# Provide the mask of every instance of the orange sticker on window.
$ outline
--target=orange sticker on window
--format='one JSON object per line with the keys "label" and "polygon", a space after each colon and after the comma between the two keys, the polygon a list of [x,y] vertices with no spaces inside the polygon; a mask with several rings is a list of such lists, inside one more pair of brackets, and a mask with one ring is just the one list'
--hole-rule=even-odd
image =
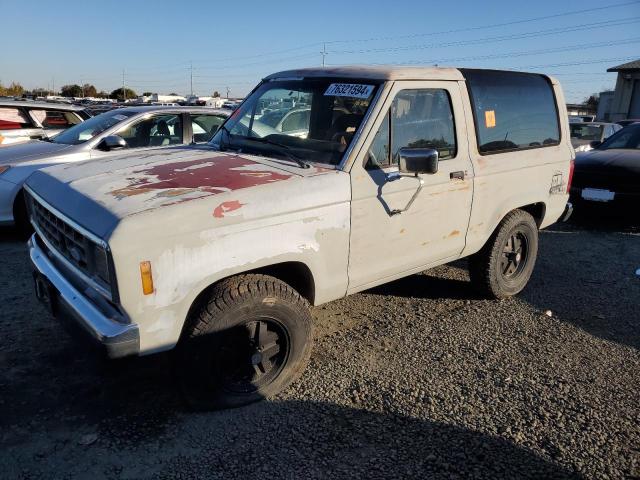
{"label": "orange sticker on window", "polygon": [[485,122],[486,128],[492,128],[496,126],[495,110],[491,110],[489,111],[485,111]]}

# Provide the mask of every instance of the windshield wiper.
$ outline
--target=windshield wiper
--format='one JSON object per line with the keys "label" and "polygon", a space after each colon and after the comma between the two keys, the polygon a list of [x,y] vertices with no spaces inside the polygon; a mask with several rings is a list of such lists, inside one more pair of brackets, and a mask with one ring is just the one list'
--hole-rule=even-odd
{"label": "windshield wiper", "polygon": [[282,152],[289,160],[293,161],[298,164],[301,168],[306,169],[310,168],[310,165],[302,160],[302,159],[293,153],[288,145],[273,141],[267,138],[253,137],[249,137],[246,139],[260,143],[263,143],[271,145],[282,148]]}

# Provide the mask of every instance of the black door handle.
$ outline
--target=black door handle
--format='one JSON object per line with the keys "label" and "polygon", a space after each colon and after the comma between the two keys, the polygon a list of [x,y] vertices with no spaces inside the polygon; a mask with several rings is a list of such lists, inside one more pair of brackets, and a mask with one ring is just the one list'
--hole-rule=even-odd
{"label": "black door handle", "polygon": [[455,171],[450,173],[450,179],[454,180],[452,179],[464,180],[465,176],[465,172],[463,171]]}

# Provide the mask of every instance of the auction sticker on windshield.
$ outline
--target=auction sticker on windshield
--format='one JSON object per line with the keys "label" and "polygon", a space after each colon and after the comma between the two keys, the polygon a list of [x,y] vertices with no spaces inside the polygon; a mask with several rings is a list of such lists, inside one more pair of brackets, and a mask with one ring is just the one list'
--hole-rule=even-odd
{"label": "auction sticker on windshield", "polygon": [[324,94],[326,96],[333,96],[357,98],[365,99],[369,97],[374,87],[373,85],[354,84],[332,83],[327,89]]}

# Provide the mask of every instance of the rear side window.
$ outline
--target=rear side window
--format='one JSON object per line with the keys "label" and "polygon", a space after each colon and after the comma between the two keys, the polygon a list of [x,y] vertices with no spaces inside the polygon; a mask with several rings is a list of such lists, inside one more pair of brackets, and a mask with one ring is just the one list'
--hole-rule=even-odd
{"label": "rear side window", "polygon": [[0,107],[0,130],[8,130],[26,128],[32,127],[29,121],[21,110],[17,108],[12,108]]}
{"label": "rear side window", "polygon": [[58,129],[65,129],[77,124],[82,121],[77,115],[72,112],[49,110],[32,109],[29,113],[36,120],[45,128]]}
{"label": "rear side window", "polygon": [[199,114],[191,114],[192,129],[193,135],[193,140],[195,143],[208,142],[217,130],[220,125],[225,121],[225,117],[215,115]]}
{"label": "rear side window", "polygon": [[550,83],[547,78],[541,75],[513,72],[474,70],[463,69],[462,72],[466,80],[472,103],[474,113],[479,152],[485,154],[555,145],[559,144],[560,132],[555,97]]}

